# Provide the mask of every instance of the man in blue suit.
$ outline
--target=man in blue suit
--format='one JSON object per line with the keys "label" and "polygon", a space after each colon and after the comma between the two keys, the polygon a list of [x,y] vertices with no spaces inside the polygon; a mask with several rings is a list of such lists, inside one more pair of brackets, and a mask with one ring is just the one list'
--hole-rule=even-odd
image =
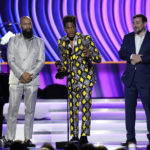
{"label": "man in blue suit", "polygon": [[147,19],[144,15],[140,14],[133,16],[133,24],[134,32],[125,35],[119,53],[120,58],[127,61],[127,64],[126,69],[122,77],[122,80],[124,84],[125,88],[125,112],[126,122],[127,138],[127,142],[121,144],[124,146],[128,146],[131,142],[132,143],[136,144],[135,131],[136,108],[137,102],[138,93],[140,94],[142,103],[146,114],[147,122],[147,126],[148,132],[147,136],[150,143],[150,33],[146,28],[147,23]]}

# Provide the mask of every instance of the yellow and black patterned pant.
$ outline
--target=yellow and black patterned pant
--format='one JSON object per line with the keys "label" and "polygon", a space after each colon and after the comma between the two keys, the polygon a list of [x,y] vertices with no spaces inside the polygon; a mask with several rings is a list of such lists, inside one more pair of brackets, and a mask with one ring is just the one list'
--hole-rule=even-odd
{"label": "yellow and black patterned pant", "polygon": [[87,87],[77,92],[71,91],[69,92],[70,106],[70,122],[71,136],[74,137],[78,137],[79,132],[78,125],[79,121],[78,117],[79,111],[79,102],[81,102],[82,119],[81,132],[81,136],[86,136],[90,135],[91,118],[91,107],[92,101],[91,99],[92,87]]}

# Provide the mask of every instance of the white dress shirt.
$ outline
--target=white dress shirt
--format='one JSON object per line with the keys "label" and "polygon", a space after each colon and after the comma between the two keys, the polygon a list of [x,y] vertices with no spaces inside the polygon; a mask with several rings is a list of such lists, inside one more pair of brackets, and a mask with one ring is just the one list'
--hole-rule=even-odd
{"label": "white dress shirt", "polygon": [[135,34],[135,42],[136,54],[139,54],[140,49],[142,44],[145,37],[145,35],[147,31],[146,31],[140,36],[137,34]]}
{"label": "white dress shirt", "polygon": [[[140,49],[144,39],[147,31],[145,31],[142,36],[140,36],[137,34],[135,34],[135,46],[136,54],[139,54]],[[134,54],[131,54],[130,59],[132,59],[132,55]]]}

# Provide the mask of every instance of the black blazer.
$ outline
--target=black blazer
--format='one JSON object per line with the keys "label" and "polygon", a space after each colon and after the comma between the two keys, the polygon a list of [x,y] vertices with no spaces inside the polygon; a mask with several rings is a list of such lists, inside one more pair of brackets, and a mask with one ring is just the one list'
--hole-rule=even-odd
{"label": "black blazer", "polygon": [[142,87],[145,87],[150,86],[150,32],[148,31],[147,31],[144,39],[140,49],[139,54],[143,55],[142,58],[142,62],[138,63],[139,64],[133,65],[131,64],[130,59],[131,54],[135,54],[136,53],[135,44],[135,33],[133,32],[125,35],[119,53],[120,58],[127,61],[126,69],[122,77],[122,80],[126,86],[130,86],[132,82],[134,76],[136,71],[136,76],[138,85]]}

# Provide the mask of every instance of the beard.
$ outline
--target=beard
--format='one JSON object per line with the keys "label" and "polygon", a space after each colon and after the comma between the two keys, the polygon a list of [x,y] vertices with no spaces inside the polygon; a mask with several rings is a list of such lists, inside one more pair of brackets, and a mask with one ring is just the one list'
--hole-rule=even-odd
{"label": "beard", "polygon": [[30,29],[26,30],[28,29],[23,30],[22,33],[25,39],[29,39],[33,37],[33,31],[31,27]]}
{"label": "beard", "polygon": [[145,30],[145,28],[139,29],[139,31],[137,27],[135,27],[134,30],[136,34],[140,34],[141,32]]}
{"label": "beard", "polygon": [[69,37],[70,41],[73,41],[74,39],[74,37]]}

